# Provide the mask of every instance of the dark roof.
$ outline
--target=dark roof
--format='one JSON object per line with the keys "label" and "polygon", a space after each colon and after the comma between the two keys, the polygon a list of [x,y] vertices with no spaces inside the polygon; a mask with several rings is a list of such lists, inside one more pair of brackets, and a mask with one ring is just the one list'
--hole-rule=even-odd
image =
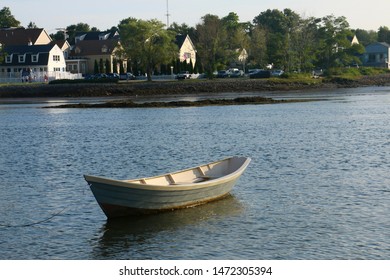
{"label": "dark roof", "polygon": [[0,29],[0,42],[4,45],[27,45],[30,43],[35,44],[37,40],[44,30],[45,29],[37,28],[26,29],[24,28],[8,28],[6,29]]}
{"label": "dark roof", "polygon": [[[49,54],[51,50],[52,50],[54,46],[49,44],[50,45],[39,45],[25,46],[21,45],[17,46],[5,46],[4,50],[7,55],[12,55],[12,63],[6,63],[6,60],[3,61],[2,66],[7,65],[11,66],[20,65],[48,65]],[[19,61],[18,55],[25,55],[25,60],[22,64]],[[32,56],[38,54],[38,62],[32,62]]]}
{"label": "dark roof", "polygon": [[175,42],[178,46],[180,49],[184,43],[184,42],[187,37],[187,35],[183,35],[179,34],[181,35],[176,35],[176,39]]}
{"label": "dark roof", "polygon": [[79,37],[83,36],[83,39],[81,40],[106,40],[113,39],[118,37],[118,33],[116,32],[107,31],[107,32],[96,31],[92,31],[90,32],[76,32],[75,37]]}
{"label": "dark roof", "polygon": [[66,44],[67,40],[56,40],[51,42],[52,45],[56,45],[60,48],[61,48]]}
{"label": "dark roof", "polygon": [[384,42],[375,42],[370,44],[365,47],[366,51],[366,53],[375,52],[380,52],[387,51],[390,47],[390,45],[388,43]]}
{"label": "dark roof", "polygon": [[[88,41],[90,40],[85,41],[85,40],[78,42],[73,48],[70,54],[70,56],[77,57],[81,57],[91,55],[99,55],[112,54],[115,49],[118,45],[118,40],[114,39],[110,39],[110,40]],[[106,50],[106,52],[103,51]]]}

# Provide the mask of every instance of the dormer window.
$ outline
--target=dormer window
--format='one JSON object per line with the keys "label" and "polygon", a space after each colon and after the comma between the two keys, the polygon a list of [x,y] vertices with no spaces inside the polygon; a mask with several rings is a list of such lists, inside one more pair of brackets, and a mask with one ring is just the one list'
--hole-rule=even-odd
{"label": "dormer window", "polygon": [[99,40],[107,40],[110,34],[111,33],[107,33],[105,34],[100,34],[99,36]]}
{"label": "dormer window", "polygon": [[7,55],[6,58],[6,63],[12,63],[12,53],[11,55]]}
{"label": "dormer window", "polygon": [[18,55],[18,62],[20,63],[24,63],[25,61],[25,55]]}
{"label": "dormer window", "polygon": [[38,54],[35,54],[34,56],[33,54],[31,58],[33,63],[37,63],[38,61]]}
{"label": "dormer window", "polygon": [[103,54],[104,53],[107,53],[108,51],[108,47],[105,45],[103,45],[101,50]]}

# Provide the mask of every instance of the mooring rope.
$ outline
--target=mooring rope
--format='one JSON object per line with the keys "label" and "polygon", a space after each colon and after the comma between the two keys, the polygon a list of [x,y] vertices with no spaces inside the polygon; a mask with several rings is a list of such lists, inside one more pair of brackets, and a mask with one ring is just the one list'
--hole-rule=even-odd
{"label": "mooring rope", "polygon": [[66,210],[67,207],[66,207],[60,211],[55,213],[49,217],[42,220],[40,220],[35,222],[24,224],[14,225],[8,224],[1,224],[0,222],[0,227],[7,228],[25,227],[27,227],[36,225],[44,223],[50,220],[59,215]]}

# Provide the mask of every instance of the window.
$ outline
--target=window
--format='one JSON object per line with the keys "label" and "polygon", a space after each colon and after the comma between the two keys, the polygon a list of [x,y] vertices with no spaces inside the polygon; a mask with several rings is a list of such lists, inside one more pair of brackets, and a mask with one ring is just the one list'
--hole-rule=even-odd
{"label": "window", "polygon": [[60,61],[60,55],[53,55],[53,61]]}
{"label": "window", "polygon": [[12,55],[7,55],[6,58],[6,63],[12,63]]}
{"label": "window", "polygon": [[25,61],[25,55],[18,55],[18,62],[20,63],[24,63]]}
{"label": "window", "polygon": [[32,62],[34,63],[38,62],[38,55],[36,54],[37,55],[32,55]]}

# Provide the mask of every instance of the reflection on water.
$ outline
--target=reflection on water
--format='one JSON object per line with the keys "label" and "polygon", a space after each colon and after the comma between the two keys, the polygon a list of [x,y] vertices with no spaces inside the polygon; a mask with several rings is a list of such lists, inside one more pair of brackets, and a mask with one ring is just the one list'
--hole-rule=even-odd
{"label": "reflection on water", "polygon": [[[230,195],[220,200],[212,202],[195,207],[166,212],[150,215],[132,216],[109,220],[104,224],[100,231],[102,235],[93,251],[93,259],[116,259],[131,255],[133,258],[137,258],[137,252],[132,252],[134,244],[138,247],[143,246],[148,247],[148,240],[158,239],[168,233],[170,235],[184,233],[189,226],[194,227],[201,226],[202,223],[212,220],[218,221],[242,214],[244,207],[234,196]],[[141,254],[138,258],[143,258]]]}

